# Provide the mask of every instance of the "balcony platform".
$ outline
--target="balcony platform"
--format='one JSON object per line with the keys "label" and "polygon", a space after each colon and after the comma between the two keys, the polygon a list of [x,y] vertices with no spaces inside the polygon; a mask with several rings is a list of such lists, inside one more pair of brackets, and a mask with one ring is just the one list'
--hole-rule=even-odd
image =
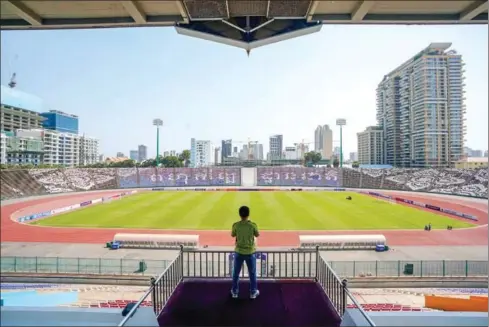
{"label": "balcony platform", "polygon": [[158,319],[159,325],[167,327],[174,326],[312,326],[340,326],[341,320],[320,285],[313,280],[273,280],[259,281],[260,296],[254,300],[249,299],[249,281],[240,281],[240,293],[238,299],[232,299],[230,295],[231,281],[227,279],[185,279],[176,289]]}

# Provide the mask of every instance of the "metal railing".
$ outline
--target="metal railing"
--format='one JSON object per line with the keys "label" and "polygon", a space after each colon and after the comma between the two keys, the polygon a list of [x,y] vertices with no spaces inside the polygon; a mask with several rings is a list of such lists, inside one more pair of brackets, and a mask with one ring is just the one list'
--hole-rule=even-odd
{"label": "metal railing", "polygon": [[183,246],[181,250],[175,259],[174,259],[157,279],[151,277],[151,285],[147,292],[143,295],[139,301],[131,306],[129,312],[125,314],[123,319],[118,326],[124,326],[134,315],[144,301],[151,297],[152,304],[154,313],[158,316],[161,312],[171,296],[183,278]]}
{"label": "metal railing", "polygon": [[[332,268],[321,256],[318,247],[316,250],[296,251],[261,251],[257,253],[257,276],[261,279],[310,279],[319,283],[328,297],[333,308],[341,318],[345,312],[348,297],[366,320],[370,326],[376,326],[373,322],[348,290],[346,280],[341,280],[335,273]],[[145,294],[130,310],[118,326],[124,326],[135,313],[142,303],[151,295],[154,313],[159,316],[180,282],[185,278],[210,278],[217,279],[230,277],[233,257],[234,252],[226,251],[211,251],[186,249],[182,249],[175,259],[157,279],[152,279],[150,288]],[[241,271],[243,277],[247,275],[247,267]]]}
{"label": "metal railing", "polygon": [[[168,267],[172,260],[147,260],[125,259],[87,258],[37,257],[15,257],[1,256],[0,260],[1,272],[38,273],[59,273],[105,275],[126,275],[157,276]],[[328,261],[328,263],[340,278],[376,277],[488,277],[488,261],[454,260],[422,261],[415,260],[395,260],[390,261]],[[304,278],[314,278],[316,261],[315,256],[312,252],[297,251],[293,252],[268,251],[263,253],[268,256],[266,265],[262,265],[262,260],[257,263],[257,276],[261,278],[293,277]],[[230,252],[222,251],[190,251],[186,250],[183,258],[186,276],[217,277],[230,277]],[[408,273],[405,268],[412,264],[412,270]],[[143,261],[145,269],[140,269]],[[176,256],[178,251],[174,251]],[[247,270],[243,270],[244,275]]]}
{"label": "metal railing", "polygon": [[367,326],[375,326],[375,324],[355,298],[349,291],[346,279],[341,280],[336,274],[332,268],[320,255],[318,250],[317,262],[317,273],[316,280],[324,290],[334,308],[340,317],[343,317],[347,305],[348,297],[369,325]]}

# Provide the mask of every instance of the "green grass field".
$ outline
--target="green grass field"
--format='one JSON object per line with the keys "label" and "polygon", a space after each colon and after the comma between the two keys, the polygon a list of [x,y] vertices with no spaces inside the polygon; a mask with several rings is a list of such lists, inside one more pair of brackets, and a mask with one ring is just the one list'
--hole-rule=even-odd
{"label": "green grass field", "polygon": [[[409,229],[421,229],[427,224],[431,222],[433,228],[445,229],[449,223],[455,228],[471,227],[471,224],[432,213],[354,193],[343,192],[339,193],[331,192],[166,192],[141,193],[108,203],[91,206],[86,208],[37,221],[32,224],[44,226],[116,228],[181,229],[228,230],[234,221],[238,219],[237,211],[240,205],[249,205],[251,210],[251,219],[258,223],[261,230],[348,230]],[[349,195],[353,197],[352,202],[344,199]]]}

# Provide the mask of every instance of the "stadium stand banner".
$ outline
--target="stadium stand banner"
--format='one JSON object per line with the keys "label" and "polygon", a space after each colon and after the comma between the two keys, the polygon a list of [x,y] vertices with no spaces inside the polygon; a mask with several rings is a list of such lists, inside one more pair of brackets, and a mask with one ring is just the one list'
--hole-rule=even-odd
{"label": "stadium stand banner", "polygon": [[68,207],[64,207],[51,210],[51,214],[57,214],[69,211],[71,208],[71,206],[66,206]]}
{"label": "stadium stand banner", "polygon": [[428,204],[425,204],[425,207],[432,210],[436,211],[440,211],[441,209],[440,207]]}
{"label": "stadium stand banner", "polygon": [[46,217],[51,215],[51,211],[46,211],[44,212],[43,212],[31,215],[20,217],[18,219],[19,223],[20,222],[30,221]]}
{"label": "stadium stand banner", "polygon": [[405,202],[403,203],[414,205],[422,208],[426,208],[434,211],[438,211],[454,215],[463,218],[475,221],[478,221],[477,217],[450,209],[446,209],[436,206],[406,199],[398,197],[393,197],[385,195],[376,192],[372,192],[368,191],[370,192],[366,192],[366,194],[383,198],[392,199],[396,200],[398,202]]}
{"label": "stadium stand banner", "polygon": [[296,186],[327,187],[341,187],[340,169],[320,167],[272,167],[257,167],[257,186]]}
{"label": "stadium stand banner", "polygon": [[88,206],[88,205],[92,204],[92,200],[88,201],[87,201],[80,203],[80,207]]}
{"label": "stadium stand banner", "polygon": [[[22,223],[25,222],[47,217],[48,216],[62,213],[78,209],[79,208],[84,207],[98,203],[101,203],[104,199],[100,198],[90,200],[68,206],[60,208],[52,209],[52,210],[20,217],[15,220]],[[137,191],[133,191],[129,192],[124,192],[119,194],[115,196],[115,198],[120,198],[124,195],[127,195],[137,193]],[[114,197],[110,197],[105,199],[112,199]]]}

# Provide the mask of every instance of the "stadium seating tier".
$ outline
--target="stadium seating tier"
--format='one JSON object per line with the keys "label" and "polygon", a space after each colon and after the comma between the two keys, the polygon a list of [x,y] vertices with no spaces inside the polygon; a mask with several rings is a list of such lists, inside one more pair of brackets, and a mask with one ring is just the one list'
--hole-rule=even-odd
{"label": "stadium seating tier", "polygon": [[[159,168],[151,167],[149,168],[77,168],[55,169],[2,170],[0,174],[0,193],[2,200],[37,195],[84,191],[133,188],[174,187],[241,186],[241,168]],[[412,169],[408,168],[376,169],[329,168],[321,167],[310,168],[296,167],[258,167],[257,172],[257,186],[321,187],[337,187],[428,192],[487,198],[488,176],[488,169]]]}

